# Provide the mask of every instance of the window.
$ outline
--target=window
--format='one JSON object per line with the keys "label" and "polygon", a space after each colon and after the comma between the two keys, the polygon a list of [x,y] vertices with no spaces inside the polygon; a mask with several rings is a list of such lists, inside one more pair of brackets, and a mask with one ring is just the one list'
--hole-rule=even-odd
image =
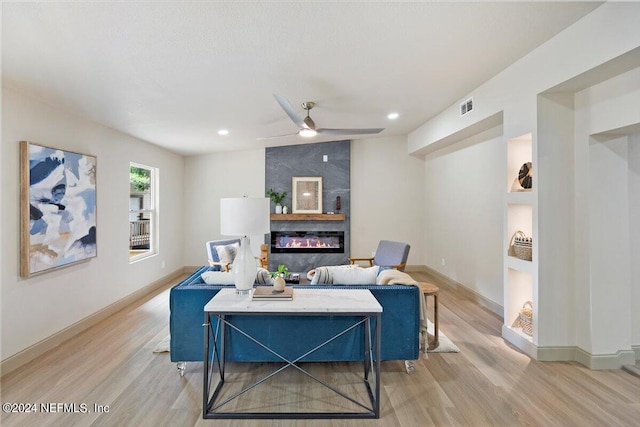
{"label": "window", "polygon": [[129,237],[129,251],[130,261],[136,261],[156,253],[157,241],[157,176],[158,174],[157,169],[139,164],[131,163],[130,168],[129,225],[130,234]]}

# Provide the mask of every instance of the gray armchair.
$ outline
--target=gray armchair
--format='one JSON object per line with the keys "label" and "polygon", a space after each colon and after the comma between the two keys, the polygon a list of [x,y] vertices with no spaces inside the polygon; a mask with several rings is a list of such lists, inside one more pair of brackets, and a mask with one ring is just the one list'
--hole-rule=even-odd
{"label": "gray armchair", "polygon": [[410,249],[410,245],[406,243],[386,240],[381,240],[375,252],[375,257],[365,258],[349,258],[350,263],[353,264],[358,261],[368,261],[370,266],[378,265],[377,266],[394,268],[400,271],[404,271],[405,269]]}
{"label": "gray armchair", "polygon": [[[230,239],[228,240],[215,240],[206,242],[206,245],[209,265],[213,267],[218,266],[221,271],[229,271],[234,258],[236,254],[232,252],[230,260],[225,261],[220,259],[218,251],[218,247],[225,247],[236,243],[240,244],[241,239]],[[261,268],[268,269],[268,245],[262,243],[261,248],[261,253],[260,257],[255,257],[259,262]]]}
{"label": "gray armchair", "polygon": [[208,255],[208,261],[210,266],[218,266],[221,271],[229,271],[229,268],[235,257],[235,253],[229,254],[230,259],[225,260],[221,260],[218,252],[218,248],[224,248],[235,243],[240,244],[240,238],[224,240],[215,240],[206,242],[207,253]]}

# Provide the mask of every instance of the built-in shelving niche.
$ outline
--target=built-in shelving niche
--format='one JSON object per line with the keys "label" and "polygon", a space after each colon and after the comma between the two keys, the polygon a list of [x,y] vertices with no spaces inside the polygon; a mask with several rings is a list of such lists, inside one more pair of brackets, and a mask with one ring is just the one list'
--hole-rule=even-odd
{"label": "built-in shelving niche", "polygon": [[[536,164],[534,160],[534,146],[533,135],[530,133],[507,140],[507,177],[506,181],[505,214],[506,221],[505,228],[504,279],[504,316],[503,337],[511,343],[532,357],[536,358],[537,327],[536,323],[538,308],[537,293],[538,281],[538,261],[536,257],[537,240],[535,235],[537,218],[536,200]],[[514,234],[518,231],[522,231],[526,236],[533,238],[532,260],[521,259],[516,256],[512,246]],[[514,322],[518,317],[520,311],[527,301],[531,301],[533,306],[533,335],[525,334]],[[533,173],[533,184],[531,189],[524,189],[520,184],[518,177],[522,165],[530,161]]]}

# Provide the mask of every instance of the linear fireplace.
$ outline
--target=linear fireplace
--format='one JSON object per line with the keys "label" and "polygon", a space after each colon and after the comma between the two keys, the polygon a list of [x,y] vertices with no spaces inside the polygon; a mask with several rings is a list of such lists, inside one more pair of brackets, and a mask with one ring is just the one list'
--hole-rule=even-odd
{"label": "linear fireplace", "polygon": [[344,231],[271,231],[271,253],[344,253]]}

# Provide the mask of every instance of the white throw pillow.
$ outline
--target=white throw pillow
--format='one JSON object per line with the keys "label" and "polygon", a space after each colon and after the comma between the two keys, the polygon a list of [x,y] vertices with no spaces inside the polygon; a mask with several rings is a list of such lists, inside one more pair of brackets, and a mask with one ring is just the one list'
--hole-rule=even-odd
{"label": "white throw pillow", "polygon": [[[208,271],[201,274],[201,277],[206,284],[216,284],[223,285],[234,284],[234,275],[232,272],[214,271]],[[268,270],[261,268],[257,269],[256,282],[258,284],[271,284],[270,274]]]}
{"label": "white throw pillow", "polygon": [[331,274],[331,269],[334,267],[322,266],[308,272],[311,277],[310,281],[311,279],[310,285],[324,284],[333,284],[333,278]]}
{"label": "white throw pillow", "polygon": [[355,265],[334,267],[330,270],[333,277],[333,284],[355,285],[362,284],[366,285],[375,284],[379,268],[379,266],[375,266],[367,268],[363,268]]}
{"label": "white throw pillow", "polygon": [[217,271],[208,271],[201,274],[201,277],[206,284],[216,284],[223,285],[234,284],[234,277],[233,273],[229,272]]}
{"label": "white throw pillow", "polygon": [[239,243],[235,243],[227,245],[215,246],[218,256],[219,260],[223,263],[227,263],[232,264],[239,250]]}
{"label": "white throw pillow", "polygon": [[259,284],[265,284],[269,285],[272,284],[269,271],[263,268],[258,268],[256,279],[256,283]]}

